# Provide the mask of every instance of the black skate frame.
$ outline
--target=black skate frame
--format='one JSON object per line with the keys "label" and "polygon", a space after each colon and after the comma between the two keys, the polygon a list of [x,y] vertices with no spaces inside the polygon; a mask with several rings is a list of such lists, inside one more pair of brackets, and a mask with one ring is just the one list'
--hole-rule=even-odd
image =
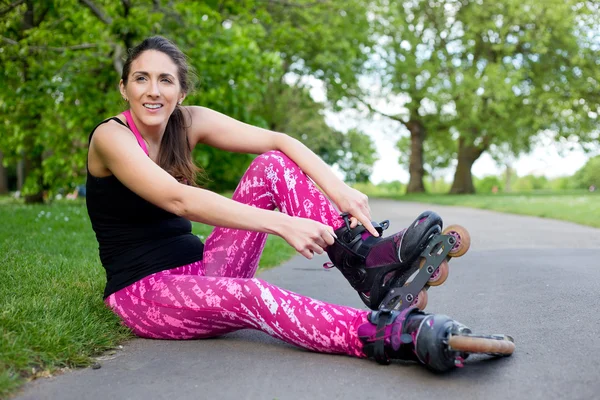
{"label": "black skate frame", "polygon": [[379,305],[379,310],[394,310],[401,311],[411,306],[413,302],[443,261],[449,259],[448,255],[456,243],[456,239],[453,235],[434,234],[429,241],[426,247],[421,253],[416,262],[421,262],[421,257],[426,258],[423,267],[419,269],[417,275],[408,283],[402,286],[392,286]]}

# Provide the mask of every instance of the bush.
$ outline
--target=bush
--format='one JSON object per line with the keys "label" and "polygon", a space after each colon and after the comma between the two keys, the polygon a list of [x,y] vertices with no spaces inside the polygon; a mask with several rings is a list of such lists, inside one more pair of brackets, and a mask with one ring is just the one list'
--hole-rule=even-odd
{"label": "bush", "polygon": [[504,191],[504,183],[502,179],[496,176],[487,176],[481,179],[474,178],[474,185],[477,193],[486,193],[484,194],[494,193],[494,187],[498,191]]}
{"label": "bush", "polygon": [[517,192],[525,192],[530,191],[547,189],[549,188],[548,179],[544,176],[526,175],[517,179],[513,186],[513,190]]}
{"label": "bush", "polygon": [[577,171],[573,177],[573,181],[577,188],[586,189],[594,185],[596,188],[600,187],[600,156],[596,156],[588,160],[588,161],[581,169]]}

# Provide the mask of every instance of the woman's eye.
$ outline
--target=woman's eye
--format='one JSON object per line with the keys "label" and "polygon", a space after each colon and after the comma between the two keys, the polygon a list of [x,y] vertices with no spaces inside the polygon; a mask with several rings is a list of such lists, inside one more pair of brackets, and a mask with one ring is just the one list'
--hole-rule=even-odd
{"label": "woman's eye", "polygon": [[166,78],[165,78],[161,81],[168,83],[172,83],[170,79]]}
{"label": "woman's eye", "polygon": [[140,76],[136,78],[136,81],[140,81],[145,80],[145,77],[141,76]]}

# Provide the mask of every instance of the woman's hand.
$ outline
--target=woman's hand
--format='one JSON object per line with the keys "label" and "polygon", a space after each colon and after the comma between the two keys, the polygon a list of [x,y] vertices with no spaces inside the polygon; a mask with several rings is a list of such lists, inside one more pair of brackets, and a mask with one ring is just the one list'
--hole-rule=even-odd
{"label": "woman's hand", "polygon": [[298,217],[291,217],[291,220],[277,233],[281,237],[297,251],[308,259],[313,259],[314,253],[323,254],[326,247],[333,244],[336,237],[332,227],[310,219]]}
{"label": "woman's hand", "polygon": [[379,234],[373,226],[371,222],[371,212],[367,196],[359,191],[351,187],[344,183],[336,192],[334,197],[331,198],[341,212],[345,212],[350,214],[350,225],[352,229],[357,226],[359,221],[374,237],[379,237]]}

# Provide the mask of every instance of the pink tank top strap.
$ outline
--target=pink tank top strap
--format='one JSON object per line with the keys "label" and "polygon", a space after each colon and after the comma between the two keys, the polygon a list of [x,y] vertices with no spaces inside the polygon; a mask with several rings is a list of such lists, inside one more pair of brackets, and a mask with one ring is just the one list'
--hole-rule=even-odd
{"label": "pink tank top strap", "polygon": [[134,134],[140,146],[147,155],[149,155],[146,144],[145,143],[135,124],[133,119],[129,110],[127,110],[122,113],[125,117],[128,125]]}

